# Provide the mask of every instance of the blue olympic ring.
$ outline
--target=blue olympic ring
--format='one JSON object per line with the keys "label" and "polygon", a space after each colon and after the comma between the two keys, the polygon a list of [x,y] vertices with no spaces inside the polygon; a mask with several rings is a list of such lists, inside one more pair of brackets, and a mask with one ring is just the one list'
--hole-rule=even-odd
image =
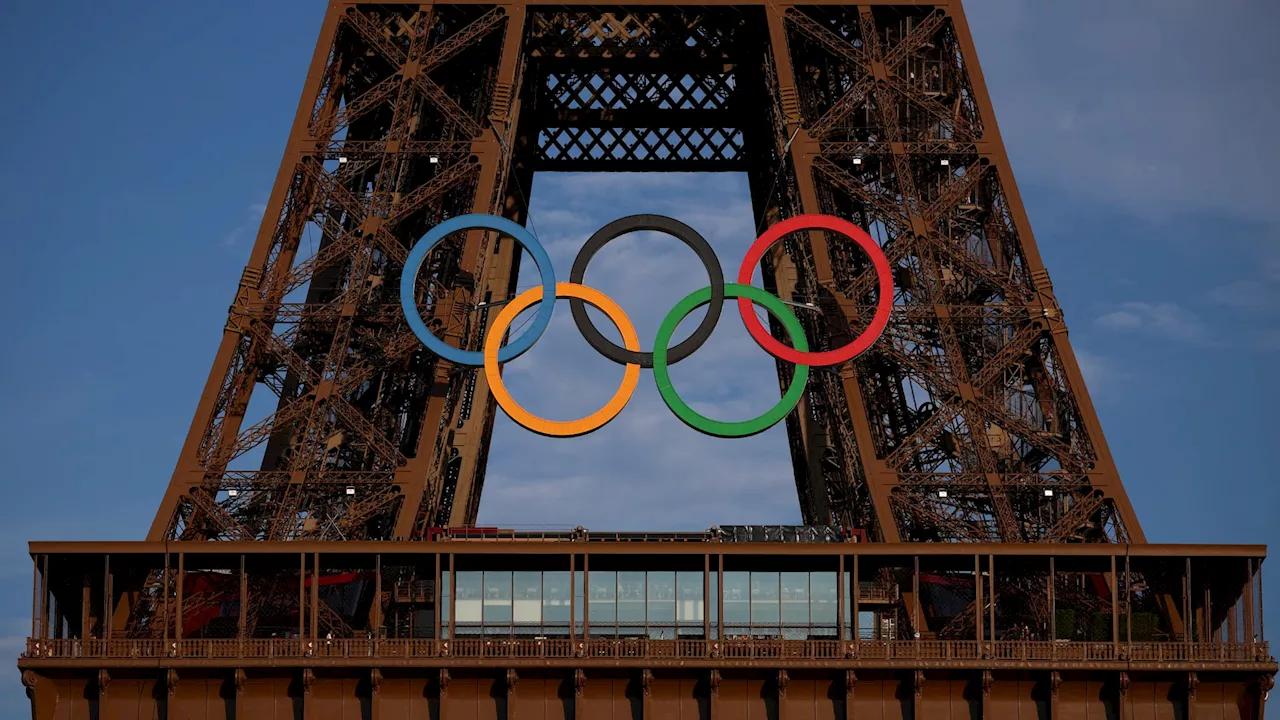
{"label": "blue olympic ring", "polygon": [[556,298],[556,281],[552,264],[545,250],[535,237],[524,227],[507,219],[485,214],[469,214],[452,218],[432,228],[411,250],[405,262],[400,285],[401,303],[404,314],[411,329],[429,351],[442,358],[456,364],[478,367],[484,365],[484,354],[480,351],[466,351],[450,346],[433,334],[422,320],[415,303],[416,279],[426,254],[450,234],[460,230],[483,229],[496,231],[512,238],[531,255],[541,275],[542,287],[542,298],[535,316],[527,330],[500,350],[497,361],[504,363],[516,358],[531,348],[546,330],[554,311]]}

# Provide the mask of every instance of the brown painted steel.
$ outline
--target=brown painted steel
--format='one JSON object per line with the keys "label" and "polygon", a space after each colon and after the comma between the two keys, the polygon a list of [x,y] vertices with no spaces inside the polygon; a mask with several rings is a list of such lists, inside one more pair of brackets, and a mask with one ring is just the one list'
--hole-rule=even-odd
{"label": "brown painted steel", "polygon": [[[552,0],[355,3],[330,2],[262,226],[237,286],[214,364],[146,543],[33,543],[33,630],[19,664],[35,717],[569,718],[574,717],[780,718],[1261,718],[1276,667],[1262,631],[1262,546],[1146,545],[1069,343],[1062,312],[1030,230],[960,2],[817,0],[800,5],[750,0],[638,0],[620,8]],[[410,246],[439,220],[467,212],[493,213],[524,223],[534,173],[548,171],[745,171],[758,229],[801,213],[837,214],[869,230],[895,267],[895,307],[885,336],[858,360],[815,375],[786,426],[803,522],[850,531],[848,543],[733,542],[717,531],[654,534],[465,532],[477,519],[496,408],[482,374],[427,354],[399,314],[399,276]],[[838,238],[817,231],[786,238],[762,260],[765,287],[793,303],[815,345],[840,346],[865,325],[877,298],[870,263]],[[415,300],[429,327],[451,344],[477,349],[495,304],[513,298],[520,261],[514,242],[475,230],[443,242],[422,265]],[[646,608],[681,584],[699,606],[696,622],[669,628]],[[631,629],[616,615],[626,573],[638,573],[644,621]],[[729,620],[726,607],[754,614],[758,591],[810,619]],[[506,578],[508,627],[464,603],[493,601],[483,572]],[[541,637],[526,637],[513,608],[534,597]],[[264,419],[246,417],[254,392],[275,407]],[[516,599],[516,575],[537,572],[539,579]]]}
{"label": "brown painted steel", "polygon": [[[1142,542],[1144,538],[1103,437],[1021,204],[960,5],[696,6],[608,11],[587,6],[331,4],[267,215],[241,282],[205,394],[149,537],[155,540],[424,539],[431,528],[471,525],[478,511],[495,408],[482,373],[434,359],[423,351],[399,315],[394,282],[410,245],[439,218],[463,212],[495,212],[523,222],[533,173],[538,169],[623,170],[746,169],[761,224],[803,212],[833,213],[860,223],[876,235],[894,264],[898,298],[886,337],[857,361],[816,377],[788,428],[804,522],[864,529],[876,541]],[[874,302],[873,272],[837,238],[818,232],[780,244],[765,260],[766,285],[798,304],[813,336],[836,344],[863,325]],[[489,304],[511,298],[519,260],[513,244],[475,230],[432,254],[419,279],[420,307],[433,330],[452,343],[475,348],[489,322]],[[243,415],[254,391],[278,396],[276,412],[246,428]],[[265,444],[259,469],[240,469],[239,459]],[[308,228],[321,236],[310,258],[299,254]]]}

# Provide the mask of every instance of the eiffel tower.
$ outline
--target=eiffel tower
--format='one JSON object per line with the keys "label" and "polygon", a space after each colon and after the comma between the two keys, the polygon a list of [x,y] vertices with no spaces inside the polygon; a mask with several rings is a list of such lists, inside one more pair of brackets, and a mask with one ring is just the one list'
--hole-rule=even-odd
{"label": "eiffel tower", "polygon": [[[529,718],[892,718],[1225,717],[1260,720],[1277,667],[1262,633],[1261,546],[1166,546],[1147,543],[1107,446],[1015,184],[960,2],[634,2],[621,7],[543,2],[362,3],[330,1],[264,221],[237,286],[207,385],[146,541],[131,543],[34,543],[33,633],[18,664],[36,717]],[[889,260],[893,306],[884,335],[857,359],[814,373],[786,425],[803,527],[722,527],[679,533],[531,532],[475,527],[497,406],[485,373],[428,352],[401,313],[400,276],[415,242],[446,219],[481,212],[524,224],[532,178],[537,171],[737,171],[748,175],[754,211],[770,225],[805,214],[833,215],[866,230]],[[833,232],[790,233],[762,257],[765,290],[801,307],[805,335],[819,352],[843,346],[872,322],[881,287],[868,255]],[[413,301],[431,332],[453,346],[479,350],[500,304],[514,298],[521,251],[499,233],[475,228],[447,236],[420,268]],[[248,416],[255,393],[275,408],[259,421]],[[790,383],[794,366],[779,362],[780,388]],[[309,256],[301,240],[309,231],[321,240]]]}

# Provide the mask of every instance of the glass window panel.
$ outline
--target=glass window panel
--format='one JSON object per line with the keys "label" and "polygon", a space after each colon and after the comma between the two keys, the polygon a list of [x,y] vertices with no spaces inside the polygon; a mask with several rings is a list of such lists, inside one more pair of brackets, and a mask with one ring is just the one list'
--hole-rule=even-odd
{"label": "glass window panel", "polygon": [[680,624],[702,624],[704,604],[703,599],[703,573],[699,572],[684,571],[677,573],[676,579],[677,601],[677,619]]}
{"label": "glass window panel", "polygon": [[861,640],[873,640],[877,638],[876,627],[876,613],[872,611],[860,611],[858,614],[858,638]]}
{"label": "glass window panel", "polygon": [[496,624],[510,625],[512,618],[512,573],[508,571],[485,571],[484,576],[484,601],[483,621],[485,625]]}
{"label": "glass window panel", "polygon": [[837,572],[812,572],[810,576],[810,623],[814,626],[833,626],[837,624],[838,607],[837,584]]}
{"label": "glass window panel", "polygon": [[715,601],[715,598],[721,596],[720,587],[719,571],[711,571],[709,581],[710,594],[706,600],[706,608],[710,617],[710,622],[713,626],[718,623],[719,603]]}
{"label": "glass window panel", "polygon": [[753,628],[772,626],[776,628],[780,621],[778,597],[779,593],[779,572],[751,572],[751,623]]}
{"label": "glass window panel", "polygon": [[[841,581],[843,594],[845,598],[844,611],[844,621],[846,625],[846,635],[844,639],[853,639],[854,626],[853,605],[853,597],[850,593],[851,583],[851,573],[845,572],[842,576]],[[859,620],[857,624],[863,627],[863,623]]]}
{"label": "glass window panel", "polygon": [[676,573],[671,571],[652,571],[647,573],[647,592],[648,598],[647,609],[649,625],[670,625],[674,623],[676,618]]}
{"label": "glass window panel", "polygon": [[441,611],[442,625],[447,626],[450,615],[450,609],[452,606],[450,591],[451,593],[450,572],[446,570],[441,573],[440,585]]}
{"label": "glass window panel", "polygon": [[516,624],[527,625],[540,625],[542,621],[542,573],[535,571],[515,571],[513,575],[512,593],[513,597],[513,619]]}
{"label": "glass window panel", "polygon": [[780,577],[781,583],[781,620],[784,625],[795,626],[809,626],[809,602],[810,598],[809,573],[803,572],[783,572]]}
{"label": "glass window panel", "polygon": [[545,624],[557,623],[567,625],[570,619],[570,571],[548,571],[543,573],[543,620]]}
{"label": "glass window panel", "polygon": [[626,571],[617,573],[618,620],[619,624],[628,623],[643,626],[645,622],[645,591],[646,577],[644,571]]}
{"label": "glass window panel", "polygon": [[750,623],[750,573],[741,571],[728,571],[724,573],[724,598],[723,602],[724,624],[727,635],[741,634]]}
{"label": "glass window panel", "polygon": [[584,621],[587,604],[585,599],[588,595],[585,575],[583,571],[578,570],[573,572],[573,580],[572,584],[574,600],[572,605],[574,633],[584,633],[585,625]]}
{"label": "glass window panel", "polygon": [[611,571],[594,571],[589,573],[590,595],[589,607],[590,621],[593,627],[593,635],[597,625],[613,625],[617,620],[616,599],[616,573]]}
{"label": "glass window panel", "polygon": [[475,571],[465,571],[456,573],[455,624],[479,624],[482,619],[482,611],[483,573]]}

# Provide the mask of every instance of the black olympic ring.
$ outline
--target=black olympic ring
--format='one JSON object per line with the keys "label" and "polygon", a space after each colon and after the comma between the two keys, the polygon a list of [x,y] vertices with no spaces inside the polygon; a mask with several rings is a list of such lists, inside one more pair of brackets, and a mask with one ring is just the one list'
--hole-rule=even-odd
{"label": "black olympic ring", "polygon": [[[587,266],[594,255],[610,241],[628,233],[636,231],[658,231],[674,237],[692,249],[702,262],[710,280],[710,298],[704,319],[689,337],[669,351],[667,365],[674,364],[696,352],[709,338],[715,329],[722,310],[725,294],[725,284],[722,268],[712,247],[698,232],[681,222],[665,216],[650,214],[638,214],[618,219],[602,227],[591,236],[576,256],[571,269],[570,283],[583,285]],[[571,311],[577,328],[591,347],[607,358],[619,364],[638,364],[643,368],[653,369],[653,352],[635,352],[614,344],[596,329],[587,313],[584,301],[577,298],[570,298]]]}

